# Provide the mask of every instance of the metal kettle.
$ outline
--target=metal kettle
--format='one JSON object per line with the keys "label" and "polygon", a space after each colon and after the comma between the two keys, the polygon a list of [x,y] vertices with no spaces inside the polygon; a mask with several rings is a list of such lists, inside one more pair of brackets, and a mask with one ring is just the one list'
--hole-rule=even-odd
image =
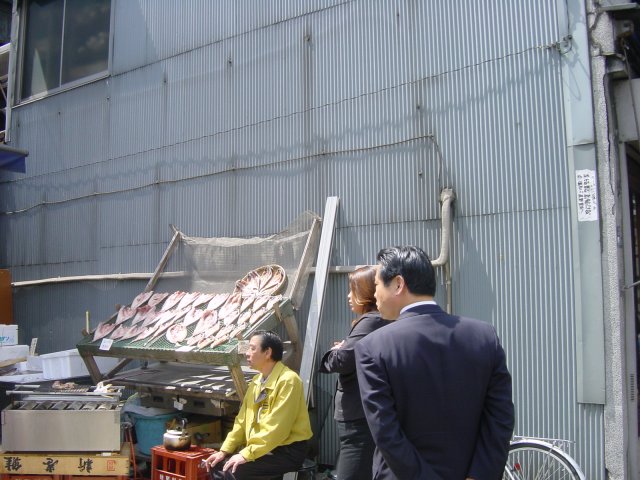
{"label": "metal kettle", "polygon": [[186,418],[182,418],[180,427],[175,429],[168,429],[163,435],[163,446],[168,450],[185,450],[190,448],[191,444],[191,436],[186,429],[187,422]]}

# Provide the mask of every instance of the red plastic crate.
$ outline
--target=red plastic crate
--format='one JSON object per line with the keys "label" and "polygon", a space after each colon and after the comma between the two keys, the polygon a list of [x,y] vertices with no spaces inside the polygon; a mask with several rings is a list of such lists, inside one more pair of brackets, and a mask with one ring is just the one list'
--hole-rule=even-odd
{"label": "red plastic crate", "polygon": [[213,449],[193,446],[188,450],[182,451],[174,451],[168,450],[161,446],[151,447],[152,460],[152,471],[151,480],[207,480],[208,474],[206,467],[201,465],[201,461],[205,459],[215,452]]}

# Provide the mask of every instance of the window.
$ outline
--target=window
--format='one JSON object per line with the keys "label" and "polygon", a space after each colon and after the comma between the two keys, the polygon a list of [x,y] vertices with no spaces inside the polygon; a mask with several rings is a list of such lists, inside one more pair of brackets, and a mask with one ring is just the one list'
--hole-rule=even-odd
{"label": "window", "polygon": [[104,74],[108,71],[111,0],[26,0],[25,5],[25,26],[22,61],[21,94],[22,99],[58,90],[63,87],[79,83]]}

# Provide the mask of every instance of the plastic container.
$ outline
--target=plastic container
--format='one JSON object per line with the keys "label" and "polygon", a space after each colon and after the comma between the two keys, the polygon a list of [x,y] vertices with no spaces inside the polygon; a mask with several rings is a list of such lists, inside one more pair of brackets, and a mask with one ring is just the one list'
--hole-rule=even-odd
{"label": "plastic container", "polygon": [[163,435],[167,428],[167,423],[172,419],[178,416],[179,412],[153,416],[144,416],[131,412],[127,413],[132,417],[137,440],[137,449],[140,454],[151,456],[151,448],[155,446],[162,446],[163,442]]}
{"label": "plastic container", "polygon": [[13,345],[11,346],[0,346],[0,361],[4,361],[18,359],[27,359],[29,351],[29,345]]}
{"label": "plastic container", "polygon": [[[89,375],[89,372],[84,361],[76,348],[63,351],[40,355],[42,366],[43,375],[45,379],[62,379]],[[109,371],[118,364],[119,359],[108,357],[94,357],[97,365],[102,373]]]}

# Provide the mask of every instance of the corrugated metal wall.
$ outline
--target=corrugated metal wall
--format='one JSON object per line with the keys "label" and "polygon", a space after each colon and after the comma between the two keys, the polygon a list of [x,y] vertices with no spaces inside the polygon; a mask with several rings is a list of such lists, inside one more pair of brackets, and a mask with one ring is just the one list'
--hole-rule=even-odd
{"label": "corrugated metal wall", "polygon": [[[191,1],[114,0],[112,74],[109,78],[15,108],[12,129],[14,146],[29,149],[28,175],[6,175],[0,185],[0,237],[6,248],[0,254],[0,265],[11,269],[14,281],[69,275],[153,271],[170,237],[169,223],[196,236],[240,236],[269,234],[281,229],[306,208],[321,214],[327,195],[341,198],[333,264],[352,265],[372,262],[379,247],[391,244],[416,243],[436,257],[440,248],[439,190],[448,185],[457,193],[452,258],[455,311],[495,323],[505,346],[514,378],[518,433],[576,441],[572,452],[591,479],[604,477],[602,407],[576,404],[575,341],[568,196],[560,54],[550,46],[566,33],[558,24],[555,0],[530,2],[348,1]],[[73,346],[88,308],[96,320],[106,317],[117,303],[130,301],[145,283],[108,281],[18,289],[15,297],[16,316],[24,336],[39,336],[42,348],[50,351]],[[349,327],[345,276],[331,275],[319,348],[344,335]],[[330,409],[334,378],[318,377],[317,411],[322,427],[321,462],[332,463],[337,450]]]}

